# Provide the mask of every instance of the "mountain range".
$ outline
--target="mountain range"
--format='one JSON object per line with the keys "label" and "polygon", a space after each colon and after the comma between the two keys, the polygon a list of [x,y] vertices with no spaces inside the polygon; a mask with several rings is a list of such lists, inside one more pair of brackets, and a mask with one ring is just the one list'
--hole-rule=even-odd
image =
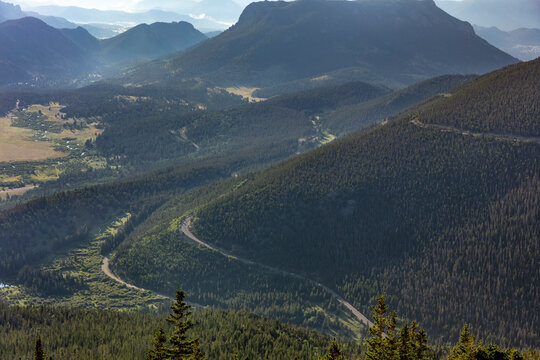
{"label": "mountain range", "polygon": [[185,15],[170,11],[166,11],[153,8],[142,12],[109,11],[70,6],[40,6],[31,8],[31,10],[44,15],[53,16],[59,16],[76,23],[83,24],[114,24],[132,27],[139,24],[146,23],[148,24],[156,22],[173,22],[186,21],[205,31],[224,30],[228,26],[214,20],[202,17]]}
{"label": "mountain range", "polygon": [[[243,6],[232,0],[206,0],[198,1],[190,0],[181,2],[172,0],[159,1],[159,7],[165,10],[188,14],[205,18],[209,17],[220,22],[234,24],[238,19],[238,17],[242,11]],[[152,8],[156,6],[155,2],[151,0],[143,0],[137,4],[138,7],[143,8]]]}
{"label": "mountain range", "polygon": [[439,0],[437,3],[439,7],[456,17],[482,27],[497,27],[505,31],[509,31],[521,28],[540,28],[540,3],[535,0],[514,0],[510,1],[504,0],[465,0],[461,1],[443,0]]}
{"label": "mountain range", "polygon": [[540,57],[540,29],[535,29],[521,28],[506,32],[494,27],[484,28],[486,27],[475,26],[475,30],[478,35],[499,48],[515,57],[525,61],[532,60]]}
{"label": "mountain range", "polygon": [[0,24],[0,40],[4,50],[0,56],[3,76],[0,81],[0,85],[7,85],[22,82],[48,87],[55,86],[69,86],[76,80],[83,82],[92,80],[85,77],[89,74],[100,71],[103,67],[121,63],[135,62],[152,59],[184,49],[206,39],[206,36],[197,30],[190,24],[185,22],[144,24],[137,26],[113,38],[102,40],[96,39],[80,26],[74,29],[56,29],[35,18],[27,17],[16,20],[10,20]]}
{"label": "mountain range", "polygon": [[[241,15],[238,23],[223,33],[179,55],[145,65],[130,74],[124,81],[131,83],[140,83],[197,76],[224,85],[240,85],[262,87],[299,79],[318,77],[339,69],[361,70],[395,84],[410,84],[433,76],[451,73],[484,73],[515,62],[515,59],[476,36],[471,25],[453,18],[438,8],[433,1],[389,0],[344,1],[300,0],[292,2],[260,2],[249,5]],[[167,69],[175,69],[173,74]]]}
{"label": "mountain range", "polygon": [[77,25],[66,20],[66,19],[56,16],[45,16],[35,12],[29,12],[23,11],[19,5],[15,5],[7,3],[0,1],[0,22],[8,20],[12,20],[19,19],[25,17],[31,16],[40,19],[49,25],[56,28],[73,28],[77,27]]}
{"label": "mountain range", "polygon": [[38,84],[45,82],[48,78],[52,81],[59,79],[74,79],[82,72],[87,71],[93,66],[85,56],[85,51],[64,36],[61,31],[53,28],[35,18],[28,17],[17,20],[10,20],[0,24],[0,45],[3,50],[0,56],[2,78],[0,82],[4,85],[15,82],[31,81]]}

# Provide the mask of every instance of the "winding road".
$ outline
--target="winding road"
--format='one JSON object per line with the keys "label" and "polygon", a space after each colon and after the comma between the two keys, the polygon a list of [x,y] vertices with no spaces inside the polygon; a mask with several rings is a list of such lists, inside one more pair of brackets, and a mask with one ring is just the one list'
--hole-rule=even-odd
{"label": "winding road", "polygon": [[236,256],[230,252],[203,241],[196,237],[190,230],[192,217],[188,217],[182,222],[181,231],[189,240],[195,243],[217,252],[225,256],[249,265],[255,265],[270,271],[284,275],[311,282],[313,284],[320,287],[333,296],[344,306],[361,322],[369,327],[373,327],[373,323],[364,315],[351,304],[333,290],[318,282],[301,275],[286,271],[273,267]]}
{"label": "winding road", "polygon": [[133,289],[141,291],[147,291],[151,292],[160,297],[167,298],[171,298],[171,297],[161,294],[154,292],[154,291],[138,287],[134,285],[128,283],[124,281],[116,276],[110,271],[109,264],[109,257],[104,257],[103,262],[102,260],[101,268],[102,272],[106,274],[108,277],[121,284],[131,289]]}
{"label": "winding road", "polygon": [[423,123],[417,118],[410,121],[415,126],[427,129],[436,129],[447,132],[451,132],[462,135],[471,136],[482,136],[491,137],[500,140],[513,141],[532,142],[540,144],[540,137],[528,137],[517,135],[486,132],[486,133],[468,131],[449,126],[442,125],[436,124],[429,124]]}

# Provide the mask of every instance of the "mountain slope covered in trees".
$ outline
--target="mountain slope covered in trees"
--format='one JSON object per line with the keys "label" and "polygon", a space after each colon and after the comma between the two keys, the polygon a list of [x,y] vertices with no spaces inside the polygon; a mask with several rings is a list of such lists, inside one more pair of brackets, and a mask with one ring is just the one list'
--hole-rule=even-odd
{"label": "mountain slope covered in trees", "polygon": [[[203,100],[206,88],[188,87],[184,89],[134,88],[95,86],[73,91],[34,96],[21,94],[6,102],[8,108],[18,97],[23,107],[26,103],[57,101],[67,105],[65,112],[68,117],[87,118],[99,117],[106,131],[90,147],[115,160],[109,166],[139,166],[147,169],[157,161],[174,163],[177,167],[118,183],[98,186],[48,197],[0,213],[0,228],[1,266],[8,282],[15,281],[22,269],[47,255],[41,266],[64,251],[86,244],[109,219],[126,212],[135,214],[142,223],[133,225],[137,230],[128,236],[120,248],[116,248],[123,238],[113,241],[108,249],[123,254],[111,260],[115,273],[138,285],[160,292],[172,292],[179,280],[199,303],[236,308],[248,308],[259,313],[320,329],[340,329],[340,323],[323,322],[324,317],[311,315],[308,303],[322,301],[327,307],[329,298],[311,285],[301,285],[303,306],[290,299],[292,289],[279,277],[252,270],[253,274],[242,281],[234,280],[244,276],[242,264],[219,261],[205,252],[195,251],[192,245],[178,243],[179,232],[169,231],[169,223],[178,212],[177,203],[197,205],[213,199],[205,192],[199,194],[196,201],[186,201],[182,195],[185,191],[251,168],[256,168],[318,145],[325,138],[324,128],[317,124],[317,116],[345,107],[381,99],[373,106],[384,114],[404,108],[414,99],[424,99],[444,91],[468,79],[462,76],[449,76],[416,86],[389,98],[389,89],[358,82],[326,87],[273,98],[265,102],[245,105],[221,111],[198,111],[191,114],[189,107],[181,109],[174,105],[181,99],[191,104]],[[383,119],[378,110],[358,122],[344,123],[342,128],[355,129]],[[204,103],[211,109],[234,103],[234,99],[214,92],[214,100]],[[55,189],[74,188],[74,177],[60,178]],[[179,260],[186,256],[198,259],[187,266]],[[138,98],[152,93],[151,99],[130,102],[129,98]],[[216,271],[209,271],[208,263],[212,263]],[[128,269],[135,265],[139,270],[135,272]],[[291,301],[293,305],[277,306]],[[172,195],[171,201],[159,208]],[[162,110],[164,103],[171,110]],[[158,238],[162,245],[154,246]],[[44,195],[47,189],[38,189]],[[304,136],[306,141],[298,142]]]}
{"label": "mountain slope covered in trees", "polygon": [[[452,96],[437,100],[398,120],[296,158],[246,180],[241,188],[229,192],[195,211],[195,229],[200,238],[263,263],[317,276],[341,291],[363,309],[376,292],[385,289],[400,311],[421,321],[433,334],[457,336],[463,322],[469,322],[487,339],[518,345],[537,345],[539,317],[528,310],[538,307],[536,294],[539,274],[535,265],[539,251],[538,190],[540,175],[540,147],[535,140],[501,138],[490,134],[471,136],[459,129],[443,127],[448,119],[460,119],[462,107],[445,108],[446,101],[459,100],[462,93],[485,100],[486,113],[465,123],[484,131],[491,123],[500,124],[506,117],[505,111],[521,112],[522,106],[530,110],[507,125],[518,128],[522,137],[534,137],[538,118],[535,93],[538,83],[537,61],[513,66],[474,80],[457,89]],[[521,97],[510,96],[506,102],[498,89],[505,89],[508,77],[514,80],[510,93],[521,91]],[[438,118],[434,110],[439,106],[448,111]]]}
{"label": "mountain slope covered in trees", "polygon": [[101,42],[102,50],[101,56],[108,62],[116,62],[151,59],[176,52],[189,47],[207,39],[207,37],[187,22],[174,22],[172,23],[154,23],[150,25],[144,24],[139,25],[119,35]]}
{"label": "mountain slope covered in trees", "polygon": [[0,86],[15,82],[31,80],[35,83],[62,81],[67,77],[76,77],[90,67],[89,61],[84,56],[84,52],[58,30],[47,25],[40,20],[29,17],[16,20],[10,20],[0,24],[0,45],[3,50],[0,56],[0,72],[4,75],[0,79]]}
{"label": "mountain slope covered in trees", "polygon": [[200,76],[223,84],[261,86],[267,86],[299,79],[320,76],[339,69],[361,69],[396,83],[409,84],[434,76],[451,73],[484,73],[515,62],[515,59],[490,45],[475,35],[471,26],[452,17],[437,8],[433,1],[386,0],[350,1],[301,0],[292,2],[259,2],[249,5],[242,14],[237,24],[218,36],[182,54],[142,66],[125,77],[124,82],[169,81],[184,77]]}

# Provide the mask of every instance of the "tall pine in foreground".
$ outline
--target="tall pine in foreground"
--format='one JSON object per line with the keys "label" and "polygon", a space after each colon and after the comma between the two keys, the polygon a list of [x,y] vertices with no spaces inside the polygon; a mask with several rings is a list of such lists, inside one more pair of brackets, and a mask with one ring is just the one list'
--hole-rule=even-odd
{"label": "tall pine in foreground", "polygon": [[37,337],[39,338],[36,340],[34,356],[34,360],[44,360],[45,357],[42,345],[42,342],[41,337]]}
{"label": "tall pine in foreground", "polygon": [[396,338],[397,325],[396,316],[394,312],[388,317],[388,307],[385,302],[385,298],[382,294],[377,300],[377,304],[372,309],[373,325],[369,330],[369,337],[365,339],[367,347],[366,354],[366,360],[423,360],[427,359],[427,353],[429,349],[427,342],[427,336],[424,330],[420,329],[416,322],[406,323],[399,330]]}
{"label": "tall pine in foreground", "polygon": [[189,318],[192,312],[190,310],[191,306],[184,301],[186,296],[184,290],[177,290],[175,297],[176,301],[171,308],[172,312],[166,320],[175,327],[175,330],[169,341],[173,347],[169,350],[170,359],[177,360],[182,360],[186,359],[193,354],[193,347],[198,342],[198,338],[188,339],[187,334],[186,336],[187,331],[193,327],[193,323]]}
{"label": "tall pine in foreground", "polygon": [[476,343],[474,335],[469,331],[469,327],[466,323],[459,337],[458,343],[452,349],[448,360],[523,360],[523,356],[515,349],[509,350],[501,350],[495,345],[491,345],[485,346],[481,343]]}
{"label": "tall pine in foreground", "polygon": [[366,360],[390,360],[388,349],[384,346],[389,342],[385,338],[385,333],[388,327],[388,320],[386,316],[389,307],[385,303],[385,298],[382,294],[377,300],[377,304],[373,307],[372,314],[374,326],[370,327],[369,331],[370,337],[366,338],[367,349],[366,354]]}
{"label": "tall pine in foreground", "polygon": [[187,331],[193,327],[193,322],[188,318],[192,313],[190,310],[191,306],[185,302],[186,295],[183,290],[177,290],[175,296],[175,301],[171,308],[172,312],[166,320],[169,323],[173,326],[175,330],[169,340],[170,347],[167,344],[167,336],[162,327],[154,334],[153,343],[153,348],[149,349],[146,356],[146,360],[206,360],[202,352],[198,338],[188,338]]}

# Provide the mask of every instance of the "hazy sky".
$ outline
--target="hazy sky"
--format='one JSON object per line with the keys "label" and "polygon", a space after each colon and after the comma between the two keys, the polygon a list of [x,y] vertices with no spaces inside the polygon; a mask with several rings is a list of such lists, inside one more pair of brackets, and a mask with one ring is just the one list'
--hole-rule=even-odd
{"label": "hazy sky", "polygon": [[[142,9],[138,4],[143,0],[10,0],[3,0],[7,2],[12,2],[21,5],[23,8],[28,7],[44,5],[52,5],[75,6],[87,8],[94,8],[104,10],[113,10],[136,11]],[[232,0],[241,5],[245,6],[251,2],[250,0]],[[156,9],[160,7],[160,0],[154,0]],[[186,0],[180,0],[176,1],[180,4]],[[436,2],[443,1],[450,1],[448,0],[435,0]],[[191,0],[194,1],[199,2],[202,0]],[[450,0],[453,1],[461,1],[459,0]]]}
{"label": "hazy sky", "polygon": [[[113,10],[134,11],[141,10],[140,6],[137,5],[143,1],[141,0],[4,0],[5,2],[9,2],[21,5],[22,8],[44,5],[76,6],[86,8],[92,8],[104,10]],[[252,1],[246,0],[232,0],[235,2],[243,6],[248,4]],[[160,0],[153,1],[155,9],[160,7]],[[176,2],[180,4],[185,1],[179,0]],[[196,2],[200,2],[200,0],[192,0]],[[193,1],[187,1],[188,3]]]}

